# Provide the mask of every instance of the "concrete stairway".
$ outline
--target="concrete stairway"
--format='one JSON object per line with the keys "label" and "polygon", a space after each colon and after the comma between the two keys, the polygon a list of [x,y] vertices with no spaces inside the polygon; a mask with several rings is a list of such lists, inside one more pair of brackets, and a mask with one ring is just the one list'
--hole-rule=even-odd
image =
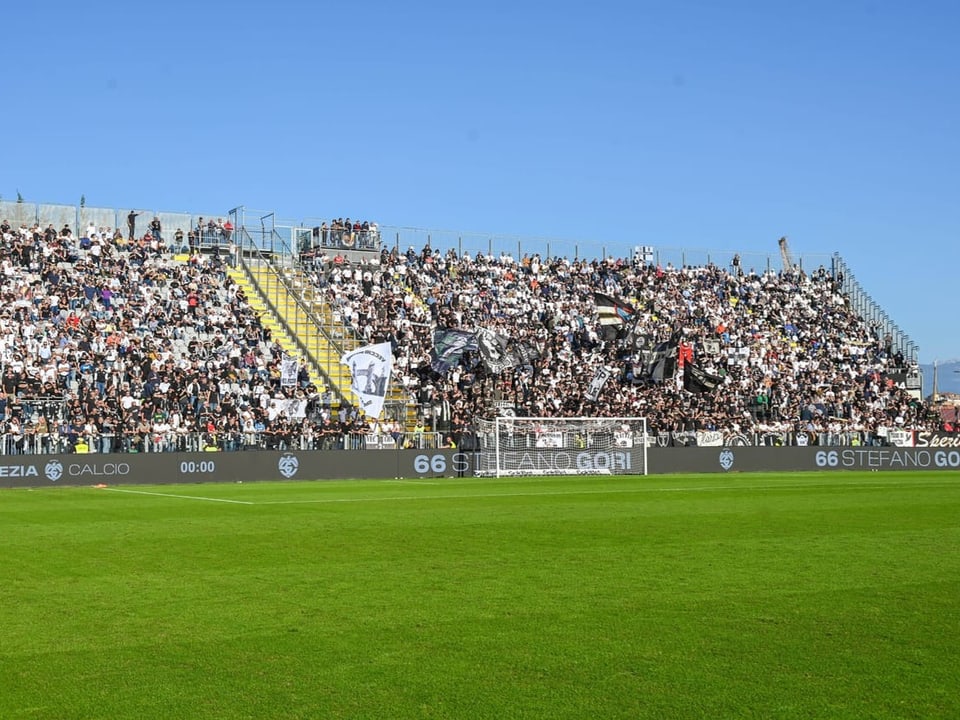
{"label": "concrete stairway", "polygon": [[[266,260],[250,258],[246,260],[246,271],[239,267],[231,270],[230,275],[244,290],[253,308],[260,313],[263,322],[281,342],[285,350],[309,361],[312,375],[320,379],[319,386],[329,386],[335,395],[351,401],[353,397],[349,368],[339,362],[342,354],[356,348],[361,344],[335,313],[328,302],[314,291],[311,281],[294,268],[276,268]],[[416,405],[397,386],[392,386],[386,399],[389,407],[403,407],[402,422],[411,430],[417,422]]]}
{"label": "concrete stairway", "polygon": [[270,330],[272,339],[277,342],[287,354],[307,362],[311,382],[322,390],[327,384],[316,367],[309,360],[298,345],[295,336],[290,333],[278,315],[271,309],[258,292],[255,286],[245,272],[239,268],[233,268],[228,271],[229,276],[242,288],[251,306],[258,314],[264,327]]}

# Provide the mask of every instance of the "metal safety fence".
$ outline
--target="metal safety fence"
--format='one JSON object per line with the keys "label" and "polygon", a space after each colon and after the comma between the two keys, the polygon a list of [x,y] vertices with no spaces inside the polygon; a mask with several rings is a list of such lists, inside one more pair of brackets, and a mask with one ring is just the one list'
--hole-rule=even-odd
{"label": "metal safety fence", "polygon": [[275,451],[429,449],[436,449],[452,446],[441,433],[429,431],[417,432],[325,433],[286,435],[279,433],[255,432],[205,433],[172,431],[116,434],[86,433],[0,434],[0,454],[5,456],[28,455],[154,453],[229,452],[271,450]]}
{"label": "metal safety fence", "polygon": [[[349,451],[458,449],[468,451],[477,449],[476,434],[471,430],[459,433],[423,431],[344,433],[338,431],[289,434],[266,432],[134,432],[114,434],[90,433],[0,433],[0,456],[30,455],[226,452],[337,450]],[[650,431],[647,436],[648,447],[901,447],[922,446],[960,448],[960,431],[916,431],[892,428],[874,431],[788,431],[727,432],[717,431]]]}

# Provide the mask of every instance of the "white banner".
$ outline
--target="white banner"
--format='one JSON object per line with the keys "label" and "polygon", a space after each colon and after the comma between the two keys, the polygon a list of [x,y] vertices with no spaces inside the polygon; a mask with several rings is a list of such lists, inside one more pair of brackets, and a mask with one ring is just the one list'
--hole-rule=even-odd
{"label": "white banner", "polygon": [[307,399],[287,398],[281,398],[276,401],[279,407],[286,412],[287,417],[297,420],[301,420],[306,417]]}
{"label": "white banner", "polygon": [[351,390],[358,397],[360,409],[370,418],[376,418],[380,416],[388,389],[393,362],[391,343],[385,342],[365,346],[344,354],[341,359],[341,363],[349,366],[351,374]]}
{"label": "white banner", "polygon": [[280,383],[281,387],[296,387],[298,378],[298,360],[292,356],[284,356],[281,362],[281,372]]}
{"label": "white banner", "polygon": [[912,431],[901,429],[890,429],[888,432],[888,440],[891,445],[898,447],[910,447],[914,446],[914,439]]}
{"label": "white banner", "polygon": [[539,448],[561,448],[563,445],[563,436],[562,432],[556,431],[548,431],[546,432],[538,433],[535,442],[535,446]]}
{"label": "white banner", "polygon": [[697,431],[696,435],[697,437],[696,442],[698,447],[718,447],[724,445],[724,440],[722,432],[714,430],[710,431]]}

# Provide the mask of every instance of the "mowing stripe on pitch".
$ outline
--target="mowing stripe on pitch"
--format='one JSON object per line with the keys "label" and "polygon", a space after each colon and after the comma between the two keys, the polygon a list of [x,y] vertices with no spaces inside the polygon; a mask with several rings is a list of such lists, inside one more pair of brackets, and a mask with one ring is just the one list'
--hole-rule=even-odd
{"label": "mowing stripe on pitch", "polygon": [[520,497],[552,497],[627,494],[686,493],[738,491],[791,490],[826,489],[835,490],[870,490],[907,487],[928,488],[955,486],[954,482],[877,482],[873,483],[811,483],[744,485],[740,484],[715,486],[648,488],[637,487],[581,490],[531,491],[522,492],[409,495],[372,496],[360,497],[249,501],[112,487],[102,488],[110,491],[132,494],[253,506],[262,505],[285,505],[436,500],[481,499]]}
{"label": "mowing stripe on pitch", "polygon": [[421,485],[439,485],[442,483],[432,481],[412,480],[408,480],[393,479],[382,481],[388,483],[402,484]]}
{"label": "mowing stripe on pitch", "polygon": [[848,489],[869,490],[906,487],[936,487],[953,486],[957,483],[903,483],[879,482],[872,483],[838,484],[821,483],[813,484],[735,485],[691,487],[645,488],[626,488],[583,490],[569,490],[526,492],[448,494],[438,495],[375,496],[363,497],[304,499],[300,500],[266,500],[249,503],[255,505],[281,505],[346,503],[396,501],[480,499],[520,497],[579,496],[588,495],[705,492],[718,492],[736,490],[796,490],[821,489],[844,490]]}

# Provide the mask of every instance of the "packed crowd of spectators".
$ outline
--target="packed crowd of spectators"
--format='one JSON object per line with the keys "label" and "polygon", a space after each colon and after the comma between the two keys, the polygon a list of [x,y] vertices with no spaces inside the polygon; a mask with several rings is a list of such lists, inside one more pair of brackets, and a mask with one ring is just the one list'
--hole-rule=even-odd
{"label": "packed crowd of spectators", "polygon": [[[229,276],[220,255],[194,253],[183,262],[151,234],[132,241],[114,229],[86,229],[78,239],[69,229],[13,228],[4,221],[0,249],[0,417],[6,453],[65,451],[79,445],[99,452],[219,448],[238,449],[244,446],[282,446],[303,431],[306,418],[319,427],[331,416],[331,395],[312,385],[305,367],[300,368],[294,385],[281,384],[282,350],[251,308],[241,288]],[[349,425],[358,419],[347,408],[340,419]]]}
{"label": "packed crowd of spectators", "polygon": [[[358,447],[362,434],[397,444],[433,431],[452,444],[460,443],[474,418],[491,416],[504,406],[531,416],[645,416],[655,432],[715,429],[730,432],[854,433],[871,443],[898,428],[935,428],[921,403],[886,378],[905,363],[886,338],[853,314],[828,270],[759,273],[737,267],[662,268],[626,260],[495,256],[434,250],[382,251],[351,262],[344,254],[318,253],[304,269],[342,322],[363,342],[391,341],[396,359],[395,377],[422,409],[416,429],[404,428],[396,418],[368,418],[312,381],[302,366],[293,385],[282,382],[282,351],[229,274],[226,256],[195,251],[185,262],[156,226],[139,239],[112,228],[12,227],[4,220],[0,248],[0,417],[6,453],[64,451],[76,446],[105,451]],[[644,373],[639,343],[603,335],[592,300],[596,290],[634,305],[638,317],[631,336],[660,340],[679,334],[700,367],[724,379],[713,393],[692,394],[671,378],[659,383]],[[430,369],[434,330],[487,328],[540,349],[539,360],[492,375],[473,352],[442,374]],[[588,400],[585,390],[600,365],[616,370],[595,401]]]}
{"label": "packed crowd of spectators", "polygon": [[[311,277],[341,318],[366,342],[392,342],[397,358],[396,380],[416,396],[430,420],[443,430],[462,427],[469,418],[489,416],[502,406],[530,416],[647,416],[654,431],[680,432],[713,428],[728,433],[799,433],[855,436],[857,442],[883,442],[889,430],[937,427],[920,401],[889,380],[891,373],[906,370],[904,359],[887,338],[852,312],[835,279],[826,269],[758,272],[738,267],[665,268],[619,259],[579,259],[476,255],[410,248],[404,253],[383,251],[375,261],[351,262],[342,255],[321,255],[313,267]],[[539,360],[491,376],[474,354],[441,375],[430,368],[434,330],[479,328],[493,329],[515,342],[528,342],[542,351]],[[723,381],[712,393],[685,392],[679,377],[657,382],[645,372],[640,339],[666,340],[673,336],[692,350],[691,360]],[[630,341],[603,336],[592,298],[596,290],[624,300],[638,310]],[[595,402],[588,400],[586,388],[601,364],[616,371]]]}

